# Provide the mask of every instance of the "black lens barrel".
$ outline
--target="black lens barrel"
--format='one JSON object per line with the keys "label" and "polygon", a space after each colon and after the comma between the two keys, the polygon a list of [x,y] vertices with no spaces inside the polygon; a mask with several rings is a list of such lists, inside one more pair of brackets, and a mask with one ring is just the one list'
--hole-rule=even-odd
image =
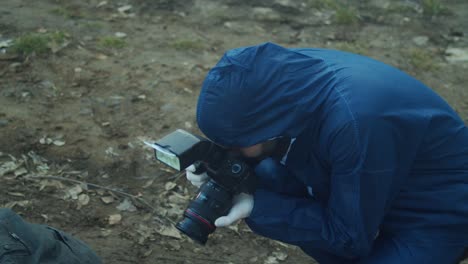
{"label": "black lens barrel", "polygon": [[188,236],[195,241],[203,245],[205,245],[208,239],[208,235],[214,232],[216,227],[200,216],[193,212],[188,209],[184,213],[184,217],[178,224],[177,222],[176,228]]}
{"label": "black lens barrel", "polygon": [[215,220],[221,216],[226,215],[232,204],[232,194],[219,185],[214,180],[210,180],[201,187],[199,192],[195,199],[192,200],[187,208],[184,212],[184,218],[175,227],[195,241],[203,245],[207,242],[208,236],[215,231],[216,228],[214,224]]}

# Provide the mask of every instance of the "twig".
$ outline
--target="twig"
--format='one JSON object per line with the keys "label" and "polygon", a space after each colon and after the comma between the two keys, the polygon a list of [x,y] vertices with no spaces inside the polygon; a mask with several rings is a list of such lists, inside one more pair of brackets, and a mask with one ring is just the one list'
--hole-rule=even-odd
{"label": "twig", "polygon": [[34,178],[39,179],[52,179],[61,181],[65,181],[80,184],[84,184],[91,187],[106,190],[126,197],[134,199],[138,201],[146,206],[155,212],[155,208],[152,206],[145,200],[144,199],[131,194],[114,189],[107,187],[95,184],[67,178],[56,176],[31,176],[27,178],[34,179]]}
{"label": "twig", "polygon": [[181,176],[185,175],[186,171],[184,170],[182,171],[177,173],[173,175],[169,178],[169,180],[173,180],[175,183]]}
{"label": "twig", "polygon": [[[228,261],[222,261],[218,259],[213,258],[201,257],[194,256],[190,256],[188,257],[192,260],[198,260],[207,262],[224,263],[232,263]],[[155,256],[153,257],[160,260],[169,261],[182,261],[186,260],[186,257],[170,256]]]}

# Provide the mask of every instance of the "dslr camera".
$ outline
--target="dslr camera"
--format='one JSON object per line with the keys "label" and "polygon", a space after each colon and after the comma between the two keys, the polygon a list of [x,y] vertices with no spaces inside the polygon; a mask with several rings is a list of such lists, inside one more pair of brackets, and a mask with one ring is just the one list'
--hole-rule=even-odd
{"label": "dslr camera", "polygon": [[176,228],[188,236],[195,241],[203,245],[207,242],[209,235],[214,232],[216,228],[214,222],[218,217],[226,215],[232,206],[233,196],[242,192],[251,194],[254,192],[256,184],[256,178],[252,168],[249,164],[248,160],[244,158],[239,154],[222,147],[200,136],[195,135],[183,130],[179,129],[163,137],[155,143],[150,145],[154,148],[156,159],[178,171],[182,171],[193,163],[196,168],[195,174],[206,172],[210,179],[201,186],[196,197],[192,199],[184,212],[182,220],[176,224]]}

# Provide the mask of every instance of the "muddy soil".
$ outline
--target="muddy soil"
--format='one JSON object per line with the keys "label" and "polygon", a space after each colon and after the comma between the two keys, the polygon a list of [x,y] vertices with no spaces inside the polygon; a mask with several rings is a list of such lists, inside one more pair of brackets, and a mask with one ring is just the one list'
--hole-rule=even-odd
{"label": "muddy soil", "polygon": [[172,223],[180,219],[181,213],[196,190],[186,182],[183,176],[155,161],[151,151],[141,141],[156,139],[179,127],[198,134],[195,121],[195,105],[201,84],[206,73],[227,49],[270,41],[289,47],[318,47],[342,49],[374,57],[405,70],[435,89],[467,120],[468,116],[468,37],[468,4],[465,0],[429,1],[347,0],[348,5],[331,0],[303,1],[281,0],[270,1],[194,0],[133,0],[111,1],[89,0],[1,0],[0,8],[0,183],[4,190],[0,193],[0,205],[12,208],[30,221],[52,225],[73,234],[90,244],[106,263],[315,263],[297,248],[262,238],[250,232],[244,222],[230,228],[217,230],[203,248],[173,229]]}

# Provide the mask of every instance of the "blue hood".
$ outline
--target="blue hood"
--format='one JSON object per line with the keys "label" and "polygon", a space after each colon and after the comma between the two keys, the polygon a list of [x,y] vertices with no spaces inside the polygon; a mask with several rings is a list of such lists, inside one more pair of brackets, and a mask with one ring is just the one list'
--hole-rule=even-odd
{"label": "blue hood", "polygon": [[[227,147],[244,147],[256,144],[278,136],[296,137],[313,119],[314,114],[320,107],[327,95],[328,87],[334,84],[334,75],[332,70],[328,69],[322,59],[311,57],[271,43],[266,43],[259,45],[228,50],[214,68],[210,70],[205,80],[198,100],[197,113],[198,126],[205,135],[214,142]],[[298,71],[309,74],[294,74]]]}

